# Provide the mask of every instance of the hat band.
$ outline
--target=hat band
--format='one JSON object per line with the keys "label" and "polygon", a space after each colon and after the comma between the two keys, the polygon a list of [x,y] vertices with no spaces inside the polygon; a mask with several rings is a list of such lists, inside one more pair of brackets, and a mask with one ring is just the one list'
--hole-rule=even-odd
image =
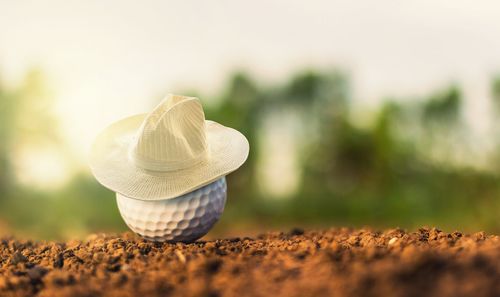
{"label": "hat band", "polygon": [[183,160],[173,161],[163,161],[144,158],[139,156],[132,149],[130,156],[130,158],[136,166],[146,170],[167,172],[180,170],[192,167],[208,159],[208,150],[204,150],[201,154],[193,158]]}

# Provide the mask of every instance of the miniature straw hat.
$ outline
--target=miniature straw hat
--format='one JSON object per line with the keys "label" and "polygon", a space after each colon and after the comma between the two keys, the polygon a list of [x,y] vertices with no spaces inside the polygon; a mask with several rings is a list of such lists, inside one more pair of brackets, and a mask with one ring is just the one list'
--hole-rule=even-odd
{"label": "miniature straw hat", "polygon": [[127,197],[143,200],[154,200],[169,199],[185,194],[210,183],[238,169],[247,159],[250,145],[244,135],[233,129],[205,119],[201,103],[198,98],[173,95],[168,95],[151,113],[132,116],[121,120],[109,126],[97,137],[90,154],[90,167],[97,180],[106,187]]}

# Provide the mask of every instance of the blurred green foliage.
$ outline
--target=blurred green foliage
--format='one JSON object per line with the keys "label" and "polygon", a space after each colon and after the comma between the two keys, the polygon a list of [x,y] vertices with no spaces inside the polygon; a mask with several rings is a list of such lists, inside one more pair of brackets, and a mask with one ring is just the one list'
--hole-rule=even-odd
{"label": "blurred green foliage", "polygon": [[[465,127],[462,114],[463,100],[460,87],[453,85],[423,98],[407,101],[387,100],[375,114],[365,114],[372,121],[370,125],[359,125],[353,109],[351,90],[347,76],[339,71],[323,72],[308,70],[294,75],[285,84],[266,85],[241,72],[231,76],[223,92],[213,98],[202,97],[206,110],[206,117],[241,131],[250,140],[251,150],[249,159],[242,168],[228,177],[229,197],[225,212],[216,229],[220,232],[242,228],[267,229],[286,226],[369,225],[376,227],[398,226],[411,228],[423,225],[435,225],[448,229],[500,231],[500,179],[495,169],[499,167],[493,159],[489,170],[479,170],[448,161],[446,155],[468,140],[461,138]],[[16,91],[0,87],[0,218],[11,232],[21,232],[41,238],[58,238],[82,236],[89,232],[125,230],[115,205],[114,195],[102,187],[86,172],[77,175],[67,184],[58,190],[42,191],[17,183],[14,177],[12,154],[20,137],[59,142],[55,120],[49,113],[45,113],[47,101],[41,102],[36,81],[28,76],[26,84]],[[297,123],[289,128],[285,121],[282,128],[296,139],[295,158],[299,165],[297,191],[285,197],[272,197],[259,183],[259,160],[266,154],[263,135],[267,128],[263,123],[268,118],[279,117],[275,123],[280,124],[279,114],[284,111],[290,112]],[[500,80],[495,80],[492,85],[492,98],[499,106]],[[429,158],[439,147],[444,153],[441,159]],[[30,115],[30,123],[25,124],[20,116]],[[280,181],[267,181],[271,184]]]}

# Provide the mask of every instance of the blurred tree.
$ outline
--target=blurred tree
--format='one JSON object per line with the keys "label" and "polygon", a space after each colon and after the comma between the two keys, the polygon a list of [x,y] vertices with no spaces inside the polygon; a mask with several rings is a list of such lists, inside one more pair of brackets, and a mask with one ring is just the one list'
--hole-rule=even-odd
{"label": "blurred tree", "polygon": [[494,167],[495,171],[500,172],[500,142],[499,138],[500,134],[500,74],[498,74],[491,80],[491,88],[490,92],[491,96],[493,111],[492,128],[494,136],[494,145],[497,147],[491,159]]}
{"label": "blurred tree", "polygon": [[[394,130],[396,127],[400,110],[399,105],[393,102],[388,102],[384,104],[378,116],[373,132],[375,142],[374,144],[375,164],[374,173],[378,173],[378,175],[386,179],[394,168],[395,162],[401,150],[396,139]],[[404,164],[398,164],[399,167]]]}
{"label": "blurred tree", "polygon": [[217,118],[230,126],[238,129],[250,137],[253,137],[255,130],[255,122],[258,117],[258,114],[263,103],[261,95],[257,87],[251,78],[245,74],[240,72],[234,74],[229,81],[228,86],[220,101],[222,103],[218,106],[218,110]]}
{"label": "blurred tree", "polygon": [[316,72],[310,70],[299,74],[292,78],[289,84],[285,86],[282,98],[286,100],[289,103],[294,102],[298,102],[307,105],[311,105],[315,99],[320,96],[321,87],[324,82],[324,76],[323,76]]}
{"label": "blurred tree", "polygon": [[493,78],[491,86],[491,93],[494,107],[497,115],[500,115],[500,74],[497,75],[497,76]]}
{"label": "blurred tree", "polygon": [[42,144],[59,144],[61,141],[57,119],[52,112],[52,106],[53,102],[52,97],[47,88],[41,71],[35,69],[28,73],[22,86],[20,91],[20,95],[17,101],[17,113],[16,120],[14,124],[15,128],[18,132],[17,141],[22,140],[29,143],[38,145]]}
{"label": "blurred tree", "polygon": [[421,107],[421,133],[419,142],[415,143],[418,145],[422,155],[434,161],[444,162],[451,164],[459,162],[462,155],[466,154],[470,144],[466,141],[465,129],[466,130],[461,112],[462,102],[462,95],[460,90],[457,86],[453,85],[445,89],[437,92],[428,99],[423,101]]}
{"label": "blurred tree", "polygon": [[359,174],[362,170],[357,166],[365,166],[371,162],[368,158],[372,155],[363,153],[364,148],[368,147],[366,143],[372,141],[368,136],[351,125],[348,118],[348,105],[350,92],[348,81],[343,73],[335,71],[328,74],[321,74],[309,72],[294,78],[285,92],[291,94],[296,91],[306,97],[301,101],[309,103],[303,112],[306,117],[305,121],[315,123],[313,132],[307,131],[308,135],[302,135],[302,139],[309,139],[302,153],[301,162],[304,169],[304,184],[309,189],[318,191],[320,195],[327,195],[340,179],[346,182],[345,177]]}
{"label": "blurred tree", "polygon": [[307,109],[318,111],[327,112],[329,116],[344,116],[347,112],[349,93],[349,84],[344,74],[338,71],[333,71],[329,73],[320,73],[312,70],[308,70],[295,75],[287,85],[285,85],[282,91],[277,93],[282,103],[287,105],[292,104],[299,104]]}
{"label": "blurred tree", "polygon": [[12,167],[10,161],[9,154],[13,136],[12,122],[14,122],[14,118],[16,105],[16,95],[8,92],[1,84],[0,87],[0,161],[0,195],[0,200],[8,193],[12,184]]}
{"label": "blurred tree", "polygon": [[432,124],[437,122],[441,125],[446,124],[451,125],[459,120],[460,116],[460,110],[462,101],[461,98],[461,92],[457,86],[453,86],[443,91],[439,92],[434,95],[423,104],[423,124]]}
{"label": "blurred tree", "polygon": [[55,118],[50,111],[51,101],[47,91],[44,86],[41,72],[37,70],[32,70],[27,75],[22,85],[14,90],[8,90],[0,84],[0,137],[3,141],[0,141],[0,192],[6,196],[7,191],[11,190],[15,185],[13,166],[13,158],[15,158],[15,154],[21,147],[28,146],[37,147],[41,145],[52,144],[56,144],[60,142],[59,135]]}

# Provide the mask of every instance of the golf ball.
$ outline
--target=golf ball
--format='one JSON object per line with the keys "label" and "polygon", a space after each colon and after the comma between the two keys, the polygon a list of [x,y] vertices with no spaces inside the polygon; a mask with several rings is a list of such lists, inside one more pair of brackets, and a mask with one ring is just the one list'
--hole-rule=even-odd
{"label": "golf ball", "polygon": [[125,222],[132,231],[149,240],[155,241],[192,242],[206,234],[218,220],[223,212],[226,200],[227,187],[224,177],[212,183],[191,192],[175,198],[155,201],[146,201],[129,198],[117,193],[116,195],[119,211]]}

